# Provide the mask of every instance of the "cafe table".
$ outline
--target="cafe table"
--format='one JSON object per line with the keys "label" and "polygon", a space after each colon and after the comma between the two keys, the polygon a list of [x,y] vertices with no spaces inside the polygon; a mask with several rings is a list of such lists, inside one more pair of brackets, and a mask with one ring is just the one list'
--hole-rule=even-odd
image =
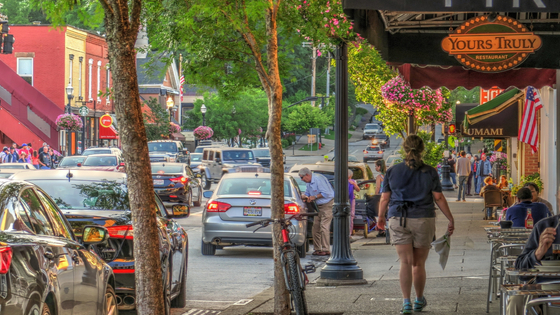
{"label": "cafe table", "polygon": [[506,315],[507,305],[507,300],[513,296],[556,296],[560,295],[560,289],[556,290],[543,290],[541,284],[505,284],[501,286],[501,293],[500,314]]}

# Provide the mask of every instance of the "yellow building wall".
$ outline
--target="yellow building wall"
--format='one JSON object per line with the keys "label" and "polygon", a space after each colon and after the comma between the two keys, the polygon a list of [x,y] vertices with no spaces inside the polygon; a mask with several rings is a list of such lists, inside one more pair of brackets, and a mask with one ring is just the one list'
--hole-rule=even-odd
{"label": "yellow building wall", "polygon": [[[65,87],[68,86],[70,78],[70,62],[69,55],[74,54],[72,70],[72,81],[71,83],[74,89],[73,95],[72,106],[80,107],[82,105],[77,103],[80,92],[80,86],[81,88],[81,95],[85,101],[86,99],[86,66],[87,62],[86,57],[86,43],[87,33],[71,27],[66,27],[65,38]],[[81,65],[81,77],[80,74],[80,65],[79,58],[83,58]],[[64,98],[67,99],[67,95],[64,89]]]}

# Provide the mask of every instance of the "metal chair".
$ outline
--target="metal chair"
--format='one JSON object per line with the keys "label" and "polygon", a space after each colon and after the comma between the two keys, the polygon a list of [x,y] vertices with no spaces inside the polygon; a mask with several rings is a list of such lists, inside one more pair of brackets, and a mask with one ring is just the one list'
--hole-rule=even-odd
{"label": "metal chair", "polygon": [[[527,314],[532,315],[556,315],[560,314],[560,296],[548,296],[529,300],[525,306],[525,310]],[[545,284],[560,284],[560,280],[553,280],[539,283],[542,285]]]}
{"label": "metal chair", "polygon": [[489,218],[489,214],[487,210],[488,208],[501,207],[503,203],[503,199],[502,194],[500,191],[488,191],[483,194],[484,202],[484,208],[483,210],[485,214],[484,219],[486,220],[490,219],[491,216],[493,216],[493,211],[492,209],[492,213]]}
{"label": "metal chair", "polygon": [[525,247],[525,242],[523,243],[507,242],[509,243],[498,243],[493,246],[491,253],[488,288],[487,303],[487,314],[489,311],[489,305],[493,300],[497,299],[497,293],[504,279],[504,275],[505,269],[511,267],[510,263],[515,260],[506,260],[502,258],[519,256]]}

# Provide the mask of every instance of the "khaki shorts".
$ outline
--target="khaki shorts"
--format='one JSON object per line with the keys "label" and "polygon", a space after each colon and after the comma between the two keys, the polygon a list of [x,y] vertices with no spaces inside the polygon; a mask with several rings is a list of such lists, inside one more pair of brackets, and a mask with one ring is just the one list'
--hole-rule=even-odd
{"label": "khaki shorts", "polygon": [[[431,218],[406,218],[406,227],[400,226],[400,217],[391,217],[388,224],[392,245],[403,245],[412,244],[414,248],[431,248],[431,244],[435,236],[435,217]],[[403,220],[403,226],[404,224],[404,218]]]}

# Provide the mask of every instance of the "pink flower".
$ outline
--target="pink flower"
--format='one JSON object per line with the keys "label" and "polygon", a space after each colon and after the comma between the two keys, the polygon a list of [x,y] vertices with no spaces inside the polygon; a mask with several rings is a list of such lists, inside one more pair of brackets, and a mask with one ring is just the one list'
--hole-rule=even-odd
{"label": "pink flower", "polygon": [[334,19],[332,20],[334,25],[338,25],[338,20],[336,19]]}
{"label": "pink flower", "polygon": [[319,50],[317,50],[317,56],[320,57],[321,55],[321,51]]}

